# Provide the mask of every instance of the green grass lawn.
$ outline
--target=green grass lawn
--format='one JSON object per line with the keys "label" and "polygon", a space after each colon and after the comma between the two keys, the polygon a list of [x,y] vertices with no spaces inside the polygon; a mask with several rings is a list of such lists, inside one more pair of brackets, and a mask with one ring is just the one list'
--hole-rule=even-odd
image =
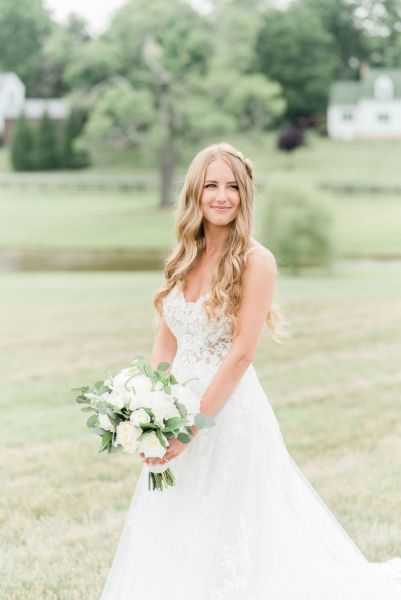
{"label": "green grass lawn", "polygon": [[[8,190],[0,197],[0,248],[25,249],[113,249],[120,248],[131,249],[168,247],[173,243],[174,231],[174,211],[158,210],[156,194],[150,193],[103,193],[62,191]],[[401,200],[392,195],[351,195],[347,197],[333,193],[330,197],[335,221],[335,242],[340,256],[401,256]],[[269,196],[267,191],[261,191],[257,198],[255,208],[255,232],[262,240],[264,211]]]}
{"label": "green grass lawn", "polygon": [[[154,334],[152,293],[162,280],[161,273],[30,273],[0,274],[1,379],[2,387],[0,410],[2,426],[1,481],[0,597],[21,600],[97,600],[114,552],[141,464],[139,458],[126,455],[103,456],[97,454],[98,440],[85,429],[85,415],[79,411],[69,388],[99,379],[105,367],[115,372],[139,352],[149,356]],[[382,560],[401,553],[399,529],[399,508],[401,501],[401,448],[400,373],[401,271],[388,264],[379,269],[336,271],[330,277],[316,272],[301,278],[279,277],[278,298],[289,322],[291,335],[282,346],[274,343],[266,330],[259,344],[255,366],[281,426],[290,453],[353,539],[370,560]]]}
{"label": "green grass lawn", "polygon": [[[256,175],[268,177],[283,174],[287,177],[293,175],[303,177],[309,181],[334,181],[379,182],[383,183],[400,182],[399,159],[401,152],[401,140],[367,140],[341,141],[319,136],[313,132],[307,132],[306,145],[289,154],[276,150],[276,134],[263,132],[225,136],[223,140],[212,135],[192,147],[181,148],[182,159],[178,171],[183,174],[195,153],[204,146],[221,141],[226,141],[238,147],[243,153],[251,158],[256,170]],[[74,173],[109,173],[122,174],[155,172],[157,158],[148,151],[140,151],[136,149],[130,149],[122,152],[105,153],[97,155],[98,162],[88,169]],[[8,153],[3,147],[0,151],[0,171],[11,171]]]}
{"label": "green grass lawn", "polygon": [[[123,248],[128,249],[169,247],[172,242],[174,233],[174,212],[158,209],[159,198],[156,192],[85,191],[52,189],[11,188],[1,187],[0,192],[0,249],[108,249]],[[261,237],[263,226],[263,213],[269,198],[269,184],[279,181],[292,182],[295,186],[304,183],[316,186],[323,182],[344,183],[348,182],[381,184],[400,183],[398,160],[401,150],[401,140],[339,142],[309,134],[307,145],[290,154],[278,152],[275,147],[275,136],[270,134],[244,137],[231,137],[227,140],[241,148],[254,161],[257,178],[267,181],[267,186],[261,186],[256,197],[255,212],[256,233]],[[343,192],[329,194],[334,212],[336,245],[340,256],[376,257],[401,256],[401,200],[399,194],[373,194],[363,193],[347,194]],[[95,166],[86,171],[74,173],[74,177],[87,173],[155,173],[154,166],[139,159],[137,151],[111,157],[107,164]],[[177,172],[181,177],[197,147],[187,151]],[[0,170],[7,168],[7,159],[3,149],[0,155]],[[216,140],[209,139],[205,144]]]}

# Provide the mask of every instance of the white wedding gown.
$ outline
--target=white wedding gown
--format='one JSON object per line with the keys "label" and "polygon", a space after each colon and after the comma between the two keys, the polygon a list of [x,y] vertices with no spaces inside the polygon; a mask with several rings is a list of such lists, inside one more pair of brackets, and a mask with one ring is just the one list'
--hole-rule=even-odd
{"label": "white wedding gown", "polygon": [[[370,563],[354,544],[288,453],[277,421],[252,363],[218,415],[215,427],[200,430],[182,454],[170,462],[177,484],[161,492],[148,490],[148,468],[143,466],[108,577],[100,600],[401,600],[401,558],[394,558],[383,563]],[[229,318],[224,315],[218,325],[209,324],[201,302],[204,295],[195,302],[186,302],[180,288],[175,286],[164,300],[164,316],[179,345],[171,369],[180,382],[196,376],[188,385],[199,395],[203,392],[230,349]]]}

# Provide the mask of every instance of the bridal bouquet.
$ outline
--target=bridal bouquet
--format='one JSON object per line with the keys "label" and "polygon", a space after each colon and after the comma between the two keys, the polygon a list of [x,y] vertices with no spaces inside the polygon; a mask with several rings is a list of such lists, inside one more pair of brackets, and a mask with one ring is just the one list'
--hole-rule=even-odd
{"label": "bridal bouquet", "polygon": [[[73,391],[79,391],[76,402],[86,405],[80,410],[92,413],[87,420],[87,426],[102,438],[98,452],[113,453],[123,451],[130,453],[139,452],[148,457],[163,458],[170,438],[176,438],[186,444],[193,438],[192,425],[202,428],[214,425],[214,419],[207,415],[200,413],[200,399],[187,387],[186,383],[179,383],[171,373],[166,373],[170,363],[160,363],[155,370],[145,361],[143,356],[136,356],[129,367],[122,369],[114,378],[108,373],[108,378],[89,386],[73,388]],[[149,489],[161,490],[175,484],[175,478],[168,464],[149,464]]]}

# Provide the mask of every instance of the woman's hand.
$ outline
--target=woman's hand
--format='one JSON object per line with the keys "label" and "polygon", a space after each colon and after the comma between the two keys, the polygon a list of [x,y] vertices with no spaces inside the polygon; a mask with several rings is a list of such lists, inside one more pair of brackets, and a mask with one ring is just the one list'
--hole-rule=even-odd
{"label": "woman's hand", "polygon": [[186,448],[190,442],[184,443],[174,438],[170,438],[169,443],[165,455],[161,458],[146,458],[143,452],[140,455],[143,460],[145,464],[164,464],[180,455]]}

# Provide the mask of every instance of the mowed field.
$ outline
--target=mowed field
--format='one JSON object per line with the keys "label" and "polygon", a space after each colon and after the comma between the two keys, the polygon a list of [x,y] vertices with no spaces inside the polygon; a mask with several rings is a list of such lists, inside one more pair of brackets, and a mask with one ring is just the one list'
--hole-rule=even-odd
{"label": "mowed field", "polygon": [[[102,589],[142,463],[132,455],[97,455],[98,439],[85,429],[85,414],[80,412],[70,388],[99,379],[106,367],[114,373],[139,352],[149,356],[154,334],[152,295],[162,280],[162,273],[81,273],[0,273],[1,381],[0,415],[2,427],[1,482],[0,597],[12,600],[97,600]],[[334,270],[330,276],[312,272],[299,279],[279,274],[277,298],[288,320],[291,336],[281,345],[274,343],[266,331],[258,347],[255,366],[279,421],[291,455],[369,560],[382,560],[401,553],[400,530],[401,484],[401,335],[401,268],[390,265],[362,270]]]}
{"label": "mowed field", "polygon": [[[307,145],[289,154],[277,151],[273,134],[256,137],[228,139],[251,158],[255,166],[256,180],[260,182],[255,201],[255,232],[268,246],[268,233],[264,224],[264,216],[270,196],[268,187],[281,182],[296,188],[304,184],[316,189],[318,194],[326,195],[331,205],[334,218],[334,235],[338,257],[401,257],[401,193],[395,190],[400,186],[399,157],[401,153],[401,140],[339,142],[309,134]],[[167,248],[173,243],[175,211],[160,210],[158,192],[153,190],[127,192],[104,190],[81,190],[56,187],[45,188],[18,186],[10,187],[2,186],[0,178],[0,250],[67,250]],[[158,176],[154,169],[138,168],[138,156],[132,153],[120,158],[116,164],[111,156],[108,164],[73,174],[75,178],[87,175],[105,174]],[[383,186],[383,191],[375,194],[368,190],[352,193],[343,191],[329,192],[320,189],[321,184]],[[182,178],[192,156],[189,152],[177,169],[177,178]],[[0,166],[6,167],[7,161],[3,150],[0,154]],[[385,192],[386,186],[394,186],[393,193]]]}

